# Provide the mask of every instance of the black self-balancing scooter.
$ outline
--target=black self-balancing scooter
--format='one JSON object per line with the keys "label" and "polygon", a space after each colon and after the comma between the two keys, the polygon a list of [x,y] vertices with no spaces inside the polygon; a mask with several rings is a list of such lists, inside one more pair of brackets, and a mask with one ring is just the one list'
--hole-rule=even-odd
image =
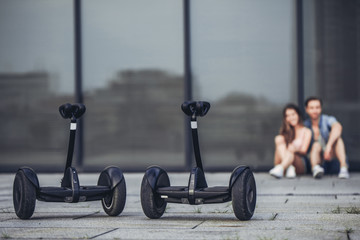
{"label": "black self-balancing scooter", "polygon": [[78,175],[76,169],[71,166],[75,142],[75,138],[77,121],[84,113],[86,109],[83,104],[71,104],[67,103],[59,107],[59,111],[62,117],[71,120],[70,127],[70,134],[66,165],[63,178],[60,187],[40,187],[36,173],[30,167],[23,167],[18,170],[15,177],[13,187],[13,202],[16,215],[22,219],[29,219],[33,214],[35,208],[36,200],[48,202],[62,202],[75,203],[79,202],[101,200],[104,211],[110,216],[117,216],[123,211],[126,199],[126,186],[125,179],[121,170],[116,167],[107,167],[101,173],[98,180],[97,186],[80,186]]}
{"label": "black self-balancing scooter", "polygon": [[202,117],[206,115],[210,107],[209,102],[197,101],[189,101],[182,104],[181,108],[185,114],[191,117],[191,130],[196,163],[196,167],[192,169],[187,186],[170,186],[170,181],[167,172],[158,166],[152,166],[147,169],[143,178],[141,186],[141,205],[146,216],[152,219],[160,218],[164,213],[167,203],[182,203],[194,205],[201,204],[220,203],[232,201],[233,210],[236,217],[240,220],[249,220],[253,215],[256,203],[256,186],[254,177],[252,172],[248,166],[239,166],[234,169],[230,177],[229,186],[222,186],[208,187],[205,177],[200,154],[197,127],[197,117]]}

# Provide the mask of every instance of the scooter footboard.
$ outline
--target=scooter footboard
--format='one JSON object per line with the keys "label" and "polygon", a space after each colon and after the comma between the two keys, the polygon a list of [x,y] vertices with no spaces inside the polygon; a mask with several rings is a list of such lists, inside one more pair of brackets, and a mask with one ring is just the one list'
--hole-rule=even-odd
{"label": "scooter footboard", "polygon": [[32,168],[28,167],[21,167],[19,170],[23,171],[27,179],[34,185],[36,189],[39,189],[39,183],[38,178],[35,172]]}
{"label": "scooter footboard", "polygon": [[[73,191],[71,188],[63,187],[41,187],[38,192],[37,198],[39,201],[54,202],[75,202],[73,196]],[[110,186],[80,186],[78,193],[78,198],[77,202],[91,201],[100,200],[107,194],[111,191]]]}

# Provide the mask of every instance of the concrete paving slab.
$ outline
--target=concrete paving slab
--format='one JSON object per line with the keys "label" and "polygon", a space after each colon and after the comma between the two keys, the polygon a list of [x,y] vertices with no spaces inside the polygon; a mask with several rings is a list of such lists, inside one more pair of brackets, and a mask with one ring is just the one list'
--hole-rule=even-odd
{"label": "concrete paving slab", "polygon": [[[253,218],[249,221],[238,221],[234,215],[231,203],[192,206],[179,204],[169,204],[163,216],[159,219],[153,220],[149,219],[143,214],[140,201],[140,185],[144,173],[124,173],[127,185],[127,198],[125,208],[122,214],[116,217],[109,217],[104,213],[100,201],[71,204],[67,203],[59,203],[37,202],[33,217],[28,220],[21,220],[17,218],[14,212],[12,200],[12,187],[14,174],[0,174],[0,239],[112,239],[261,239],[265,240],[276,239],[360,239],[360,173],[352,173],[350,179],[344,180],[339,179],[335,176],[326,176],[320,180],[316,180],[309,176],[303,176],[292,179],[274,179],[266,173],[255,173],[255,177],[258,191],[256,209]],[[209,186],[227,185],[231,173],[206,173]],[[42,186],[59,186],[62,174],[39,174],[39,181]],[[169,173],[171,185],[187,185],[189,173]],[[81,185],[95,185],[99,174],[79,174]]]}

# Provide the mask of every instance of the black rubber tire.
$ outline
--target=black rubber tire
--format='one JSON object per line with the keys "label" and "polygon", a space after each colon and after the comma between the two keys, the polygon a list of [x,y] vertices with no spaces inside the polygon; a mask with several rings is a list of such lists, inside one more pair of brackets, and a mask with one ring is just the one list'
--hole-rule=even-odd
{"label": "black rubber tire", "polygon": [[125,178],[123,178],[121,182],[112,190],[111,194],[109,194],[102,199],[102,205],[105,212],[110,216],[118,216],[123,211],[126,201],[126,185]]}
{"label": "black rubber tire", "polygon": [[140,195],[141,199],[141,203],[143,211],[146,216],[151,219],[157,219],[161,217],[165,211],[167,204],[167,202],[163,199],[160,196],[156,191],[152,189],[147,179],[147,175],[144,175],[141,186],[141,191]]}
{"label": "black rubber tire", "polygon": [[13,203],[16,215],[21,219],[29,219],[33,214],[35,209],[36,201],[36,188],[27,178],[22,170],[18,170],[16,174],[14,181],[13,188]]}
{"label": "black rubber tire", "polygon": [[240,220],[249,220],[253,216],[256,204],[256,185],[254,177],[252,171],[249,169],[245,169],[236,180],[231,189],[233,210],[236,217]]}

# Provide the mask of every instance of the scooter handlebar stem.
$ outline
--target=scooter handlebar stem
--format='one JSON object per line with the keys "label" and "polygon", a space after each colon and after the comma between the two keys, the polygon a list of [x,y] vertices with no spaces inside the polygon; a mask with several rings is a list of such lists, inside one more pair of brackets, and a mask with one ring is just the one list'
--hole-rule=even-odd
{"label": "scooter handlebar stem", "polygon": [[74,149],[76,132],[77,124],[77,119],[79,119],[85,113],[86,109],[85,105],[80,103],[70,104],[71,103],[67,103],[62,105],[59,107],[59,112],[61,116],[65,119],[69,119],[71,120],[70,125],[70,133],[68,149],[66,164],[64,172],[64,176],[65,178],[66,170],[72,165],[72,161]]}

